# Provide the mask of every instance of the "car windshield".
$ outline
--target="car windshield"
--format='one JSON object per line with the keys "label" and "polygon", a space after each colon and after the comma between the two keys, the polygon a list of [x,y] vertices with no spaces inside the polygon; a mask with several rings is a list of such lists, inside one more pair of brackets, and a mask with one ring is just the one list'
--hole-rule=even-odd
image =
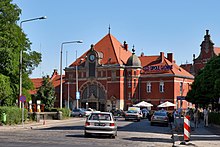
{"label": "car windshield", "polygon": [[111,121],[111,117],[110,114],[94,114],[96,113],[92,114],[89,118],[89,120],[100,120]]}
{"label": "car windshield", "polygon": [[166,116],[166,113],[159,112],[155,112],[154,115],[159,116]]}
{"label": "car windshield", "polygon": [[133,110],[128,110],[127,113],[137,113],[137,111]]}

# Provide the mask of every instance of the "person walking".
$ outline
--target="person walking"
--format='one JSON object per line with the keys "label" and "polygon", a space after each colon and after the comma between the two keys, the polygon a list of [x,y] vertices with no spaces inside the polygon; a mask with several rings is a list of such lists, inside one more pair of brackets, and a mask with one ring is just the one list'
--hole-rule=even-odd
{"label": "person walking", "polygon": [[199,115],[199,111],[198,108],[195,108],[194,113],[193,117],[194,115],[194,124],[195,128],[198,128]]}
{"label": "person walking", "polygon": [[204,126],[207,127],[208,127],[208,111],[206,107],[205,107],[203,111],[204,119]]}

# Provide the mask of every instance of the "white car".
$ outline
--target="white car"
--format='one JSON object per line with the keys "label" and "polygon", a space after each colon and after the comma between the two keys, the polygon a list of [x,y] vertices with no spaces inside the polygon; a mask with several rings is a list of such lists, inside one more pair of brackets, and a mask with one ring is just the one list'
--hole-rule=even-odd
{"label": "white car", "polygon": [[84,110],[85,112],[85,116],[88,117],[94,110],[90,108]]}
{"label": "white car", "polygon": [[99,112],[101,111],[97,111],[91,108],[86,109],[84,110],[85,112],[85,116],[87,117],[93,112]]}
{"label": "white car", "polygon": [[92,134],[100,134],[109,135],[112,137],[110,138],[115,138],[116,135],[117,137],[117,126],[116,121],[112,114],[113,113],[107,112],[93,112],[87,117],[84,128],[84,133],[85,137],[86,137]]}

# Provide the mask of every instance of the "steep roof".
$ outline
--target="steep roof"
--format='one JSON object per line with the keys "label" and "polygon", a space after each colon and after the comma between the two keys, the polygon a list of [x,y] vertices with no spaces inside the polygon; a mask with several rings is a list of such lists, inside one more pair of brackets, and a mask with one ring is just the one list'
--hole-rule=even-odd
{"label": "steep roof", "polygon": [[35,78],[30,80],[32,81],[34,85],[34,89],[32,90],[30,90],[30,94],[36,94],[38,89],[39,89],[42,84],[43,79],[41,78]]}
{"label": "steep roof", "polygon": [[[34,90],[30,90],[30,94],[36,94],[38,89],[41,87],[43,80],[43,78],[34,78],[30,80],[33,82],[34,86]],[[60,79],[61,76],[57,74],[54,74],[53,72],[53,74],[50,79],[50,80],[55,88],[60,86],[60,81],[61,77]],[[66,82],[65,81],[65,75],[63,75],[62,80],[63,78],[62,83]]]}
{"label": "steep roof", "polygon": [[143,69],[142,72],[146,74],[172,74],[178,76],[183,76],[191,78],[195,78],[191,74],[179,66],[174,62],[169,61],[167,58],[159,56],[140,56],[139,58],[141,61]]}
{"label": "steep roof", "polygon": [[214,53],[218,56],[220,53],[220,47],[214,47]]}
{"label": "steep roof", "polygon": [[[129,50],[125,49],[123,45],[112,35],[109,33],[98,42],[94,45],[94,50],[103,54],[103,57],[101,61],[101,64],[105,65],[106,64],[118,64],[122,65],[126,64],[127,60],[132,54]],[[87,53],[90,50],[87,50],[84,54],[80,56],[77,60],[70,65],[71,66],[69,67],[74,66],[78,63],[79,63],[80,59],[85,57]],[[111,60],[109,63],[109,59],[111,58]],[[85,62],[84,60],[83,62]]]}
{"label": "steep roof", "polygon": [[181,64],[180,67],[184,69],[190,73],[192,72],[193,65],[191,63],[189,64]]}

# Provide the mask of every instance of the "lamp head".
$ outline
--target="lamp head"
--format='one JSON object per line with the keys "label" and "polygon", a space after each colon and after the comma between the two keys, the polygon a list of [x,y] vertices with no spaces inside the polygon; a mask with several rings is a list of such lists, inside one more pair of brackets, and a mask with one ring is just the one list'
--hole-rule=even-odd
{"label": "lamp head", "polygon": [[41,17],[38,19],[47,19],[47,17],[45,16]]}
{"label": "lamp head", "polygon": [[84,43],[82,42],[84,41],[81,40],[77,41],[77,43]]}

